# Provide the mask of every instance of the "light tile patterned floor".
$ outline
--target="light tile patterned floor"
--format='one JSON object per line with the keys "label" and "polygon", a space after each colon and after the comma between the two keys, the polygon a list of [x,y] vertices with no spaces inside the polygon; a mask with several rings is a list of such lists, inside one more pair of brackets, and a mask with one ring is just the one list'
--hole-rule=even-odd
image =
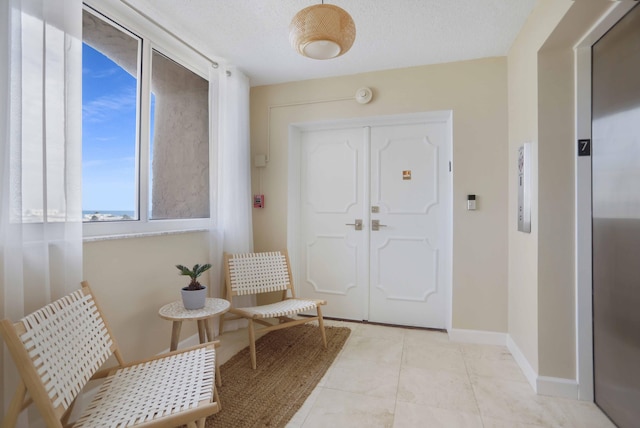
{"label": "light tile patterned floor", "polygon": [[[329,370],[302,407],[290,422],[286,428],[334,427],[372,427],[517,428],[557,427],[594,428],[615,427],[593,403],[541,396],[536,395],[507,349],[500,346],[465,344],[450,342],[446,333],[345,322],[327,321],[328,325],[346,326],[352,329],[352,334]],[[222,335],[218,358],[222,363],[248,344],[246,329]]]}

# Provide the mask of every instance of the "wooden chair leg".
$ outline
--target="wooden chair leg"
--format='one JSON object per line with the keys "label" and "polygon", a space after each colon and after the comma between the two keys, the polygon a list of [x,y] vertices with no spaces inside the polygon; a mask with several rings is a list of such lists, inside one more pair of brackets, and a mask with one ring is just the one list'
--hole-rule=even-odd
{"label": "wooden chair leg", "polygon": [[[224,331],[225,313],[224,313],[219,317],[218,330],[218,336],[222,335]],[[228,290],[226,286],[225,285],[223,292],[223,298],[230,301],[231,303],[231,299],[229,296]]]}
{"label": "wooden chair leg", "polygon": [[255,370],[257,366],[256,359],[255,338],[255,333],[253,320],[249,320],[249,336],[250,348],[251,360],[252,368]]}
{"label": "wooden chair leg", "polygon": [[327,342],[322,313],[321,308],[318,304],[317,309],[318,321],[322,337],[324,348],[327,348]]}
{"label": "wooden chair leg", "polygon": [[222,387],[222,382],[221,378],[219,365],[217,361],[216,362],[215,372],[216,380],[216,384],[218,387]]}
{"label": "wooden chair leg", "polygon": [[223,313],[219,318],[218,332],[218,336],[222,335],[224,328],[224,322],[225,316]]}
{"label": "wooden chair leg", "polygon": [[221,402],[220,399],[217,387],[214,387],[214,399],[218,404],[219,411],[222,410]]}
{"label": "wooden chair leg", "polygon": [[6,414],[2,423],[2,427],[15,427],[19,416],[23,408],[23,404],[25,399],[27,390],[25,384],[20,380],[18,387],[10,404]]}

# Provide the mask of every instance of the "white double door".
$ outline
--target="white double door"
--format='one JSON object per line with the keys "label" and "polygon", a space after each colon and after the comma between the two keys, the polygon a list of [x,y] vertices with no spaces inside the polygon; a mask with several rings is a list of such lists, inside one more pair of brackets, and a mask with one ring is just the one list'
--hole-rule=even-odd
{"label": "white double door", "polygon": [[299,261],[300,273],[297,289],[301,296],[328,300],[328,305],[323,308],[325,316],[400,325],[445,328],[448,311],[448,289],[450,282],[450,204],[451,184],[449,156],[451,136],[449,120],[435,120],[409,123],[362,126],[338,129],[307,130],[300,133],[300,224]]}

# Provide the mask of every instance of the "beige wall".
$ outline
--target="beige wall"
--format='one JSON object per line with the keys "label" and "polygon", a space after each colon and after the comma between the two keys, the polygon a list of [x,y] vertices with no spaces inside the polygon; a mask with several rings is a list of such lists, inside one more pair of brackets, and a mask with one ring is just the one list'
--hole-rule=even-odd
{"label": "beige wall", "polygon": [[[126,361],[148,357],[169,348],[172,322],[159,318],[158,309],[165,304],[180,298],[180,288],[189,284],[189,278],[179,276],[176,264],[192,265],[209,261],[209,238],[207,232],[194,232],[190,233],[88,242],[84,244],[84,279],[89,281],[94,291]],[[181,335],[182,340],[196,333],[196,323],[183,323]],[[205,273],[202,284],[211,285],[210,279]]]}
{"label": "beige wall", "polygon": [[575,131],[575,61],[574,46],[614,2],[607,0],[574,2],[539,53],[540,110],[540,163],[545,174],[540,174],[540,192],[539,279],[539,304],[541,309],[539,323],[539,375],[557,377],[576,378],[576,350],[575,221],[575,166],[577,137]]}
{"label": "beige wall", "polygon": [[[509,149],[509,162],[508,166],[509,190],[508,241],[509,245],[508,280],[509,333],[534,370],[538,370],[538,240],[539,227],[538,218],[538,90],[537,67],[537,52],[553,30],[569,5],[570,1],[541,1],[533,11],[511,48],[508,57]],[[531,187],[531,233],[517,232],[517,162],[518,148],[525,142],[531,143],[531,170],[532,174]]]}
{"label": "beige wall", "polygon": [[[509,86],[509,305],[509,334],[535,371],[541,376],[576,379],[575,268],[575,154],[576,150],[574,92],[574,46],[587,31],[612,3],[608,0],[581,2],[549,0],[541,0],[520,33],[508,56]],[[518,146],[527,141],[533,142],[533,191],[532,234],[517,233],[515,210],[517,204],[516,159]]]}
{"label": "beige wall", "polygon": [[[254,243],[256,250],[285,248],[287,241],[287,211],[288,127],[290,123],[442,110],[453,110],[453,328],[507,332],[507,237],[505,225],[507,221],[507,123],[506,58],[491,58],[479,60],[385,71],[251,88],[251,123],[252,155],[266,154],[267,135],[270,131],[270,162],[263,170],[253,169],[253,192],[265,194],[267,208],[254,210]],[[353,99],[323,103],[313,103],[284,107],[273,107],[278,105],[354,96],[357,87],[370,86],[374,93],[373,101],[365,105],[358,104]],[[466,210],[466,194],[478,194],[478,210],[472,213]]]}
{"label": "beige wall", "polygon": [[575,238],[574,183],[575,171],[574,162],[575,156],[573,103],[575,98],[573,86],[573,53],[571,49],[545,51],[543,47],[539,54],[538,72],[539,84],[539,147],[538,152],[540,172],[538,176],[539,203],[538,263],[538,335],[539,375],[574,379],[576,366],[575,335]]}

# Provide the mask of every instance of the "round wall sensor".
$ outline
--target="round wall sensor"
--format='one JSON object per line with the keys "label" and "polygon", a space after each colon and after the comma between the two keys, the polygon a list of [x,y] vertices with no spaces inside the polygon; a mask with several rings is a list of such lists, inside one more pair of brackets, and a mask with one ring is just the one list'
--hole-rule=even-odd
{"label": "round wall sensor", "polygon": [[366,104],[370,102],[372,98],[372,93],[371,89],[367,87],[359,88],[356,92],[355,98],[358,103],[362,104]]}

